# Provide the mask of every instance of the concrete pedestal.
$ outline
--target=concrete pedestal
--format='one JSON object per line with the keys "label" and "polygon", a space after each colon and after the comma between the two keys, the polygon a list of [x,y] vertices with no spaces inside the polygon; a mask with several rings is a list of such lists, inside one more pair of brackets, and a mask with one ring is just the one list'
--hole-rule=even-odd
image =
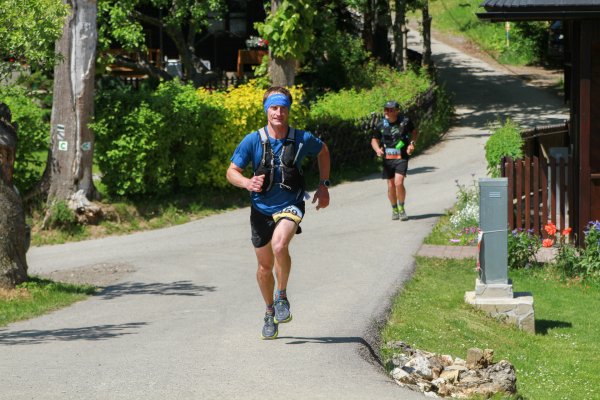
{"label": "concrete pedestal", "polygon": [[477,278],[475,291],[465,292],[465,301],[475,307],[484,311],[493,317],[499,317],[510,323],[514,324],[521,329],[528,332],[535,333],[535,323],[533,303],[533,296],[526,292],[514,293],[512,289],[512,284],[493,284],[483,284]]}

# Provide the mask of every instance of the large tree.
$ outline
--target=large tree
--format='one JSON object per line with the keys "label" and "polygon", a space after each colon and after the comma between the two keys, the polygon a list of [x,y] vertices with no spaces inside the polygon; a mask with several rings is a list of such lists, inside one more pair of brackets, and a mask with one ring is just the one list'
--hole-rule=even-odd
{"label": "large tree", "polygon": [[47,194],[47,201],[50,206],[57,201],[69,201],[71,208],[83,216],[91,214],[90,218],[95,217],[100,210],[88,201],[96,197],[96,190],[93,184],[92,171],[94,136],[88,125],[93,113],[95,62],[97,39],[96,17],[97,13],[97,5],[95,0],[64,0],[71,10],[64,22],[62,36],[56,43],[56,51],[63,57],[54,69],[53,102],[51,120],[51,143],[48,159],[41,186]]}
{"label": "large tree", "polygon": [[27,279],[27,264],[25,255],[26,249],[26,228],[24,211],[20,197],[13,183],[13,170],[17,140],[16,127],[12,124],[10,111],[4,103],[0,103],[0,288],[11,288]]}
{"label": "large tree", "polygon": [[[62,21],[68,10],[60,0],[3,0],[0,15],[0,79],[6,78],[14,70],[24,71],[26,65],[37,67],[51,66],[57,58],[52,45],[61,33]],[[10,110],[4,104],[0,104],[0,288],[11,288],[27,279],[27,264],[25,255],[27,248],[25,217],[21,199],[13,181],[14,160],[17,149],[17,127],[13,124]]]}
{"label": "large tree", "polygon": [[99,0],[100,40],[103,50],[109,49],[112,44],[117,44],[133,56],[125,54],[118,55],[112,60],[115,64],[143,71],[152,76],[164,79],[172,79],[165,71],[148,62],[147,57],[148,48],[146,42],[145,27],[152,27],[166,34],[173,42],[179,54],[183,69],[183,79],[198,85],[205,81],[207,71],[195,53],[196,46],[202,38],[212,18],[218,18],[225,8],[225,0]]}

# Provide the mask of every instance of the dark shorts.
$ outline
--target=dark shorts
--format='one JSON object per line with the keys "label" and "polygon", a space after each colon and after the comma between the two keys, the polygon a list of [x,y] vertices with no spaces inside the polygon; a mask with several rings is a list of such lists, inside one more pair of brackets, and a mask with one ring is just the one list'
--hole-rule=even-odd
{"label": "dark shorts", "polygon": [[[251,207],[250,223],[251,225],[251,240],[254,247],[259,248],[265,246],[271,241],[275,228],[277,224],[272,216],[264,215],[253,207]],[[304,213],[305,211],[305,203],[302,202],[295,205],[297,207]],[[298,224],[296,234],[300,234],[302,230]]]}
{"label": "dark shorts", "polygon": [[408,165],[408,160],[404,159],[391,159],[389,160],[384,160],[383,163],[382,179],[390,179],[394,178],[395,174],[397,173],[406,177]]}

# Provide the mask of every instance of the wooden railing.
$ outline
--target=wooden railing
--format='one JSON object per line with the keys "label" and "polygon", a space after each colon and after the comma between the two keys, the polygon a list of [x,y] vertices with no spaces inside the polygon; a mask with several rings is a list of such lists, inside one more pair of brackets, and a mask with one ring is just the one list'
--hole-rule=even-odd
{"label": "wooden railing", "polygon": [[550,222],[554,223],[561,231],[570,226],[573,221],[573,200],[572,196],[573,170],[573,161],[571,156],[558,159],[551,157],[547,160],[543,157],[529,156],[520,159],[514,159],[507,157],[502,160],[502,176],[508,178],[508,219],[510,229],[532,230],[536,234],[546,238],[544,226]]}

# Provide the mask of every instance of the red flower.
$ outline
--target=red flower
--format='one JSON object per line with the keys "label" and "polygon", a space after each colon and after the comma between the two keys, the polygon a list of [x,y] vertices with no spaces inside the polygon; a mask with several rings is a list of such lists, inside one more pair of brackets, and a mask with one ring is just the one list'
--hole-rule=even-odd
{"label": "red flower", "polygon": [[544,247],[548,248],[553,246],[554,242],[552,239],[544,239],[542,242],[543,247]]}
{"label": "red flower", "polygon": [[562,232],[562,235],[565,236],[569,236],[572,230],[572,228],[570,227],[565,228]]}
{"label": "red flower", "polygon": [[545,225],[544,230],[550,235],[555,235],[557,231],[557,227],[551,221],[549,224]]}

